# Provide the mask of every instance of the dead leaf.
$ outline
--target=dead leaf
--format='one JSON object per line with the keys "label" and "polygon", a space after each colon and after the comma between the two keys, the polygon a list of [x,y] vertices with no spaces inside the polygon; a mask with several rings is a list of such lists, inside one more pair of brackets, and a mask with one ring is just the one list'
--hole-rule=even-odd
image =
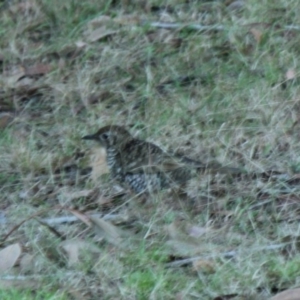
{"label": "dead leaf", "polygon": [[255,28],[251,28],[250,31],[254,38],[258,44],[261,42],[262,38],[263,35],[261,31]]}
{"label": "dead leaf", "polygon": [[62,58],[59,58],[58,64],[58,68],[61,70],[65,69],[66,65],[66,60],[65,59],[61,57]]}
{"label": "dead leaf", "polygon": [[108,207],[113,205],[115,199],[113,198],[120,196],[118,195],[122,195],[122,193],[118,193],[114,194],[109,197],[108,197],[104,195],[99,195],[99,196],[95,201],[95,203],[101,207]]}
{"label": "dead leaf", "polygon": [[28,66],[24,68],[25,70],[25,76],[31,76],[44,75],[50,72],[51,70],[51,69],[50,65],[46,64],[42,64],[40,63],[32,66]]}
{"label": "dead leaf", "polygon": [[187,234],[186,231],[188,231],[184,222],[182,221],[176,221],[165,227],[165,229],[169,235],[170,239],[166,244],[174,250],[172,250],[176,255],[183,256],[188,256],[193,255],[191,256],[207,253],[211,253],[213,248],[217,252],[216,246],[212,244],[206,243],[202,243],[199,238],[201,235],[197,238]]}
{"label": "dead leaf", "polygon": [[181,45],[183,40],[180,38],[173,37],[175,36],[171,34],[165,39],[164,43],[166,44],[170,44],[169,45],[175,48],[179,48]]}
{"label": "dead leaf", "polygon": [[[23,67],[25,66],[16,65],[18,66],[12,66],[7,70],[3,73],[3,82],[4,86],[14,89],[16,89],[31,86],[34,82],[33,78],[29,78],[26,76],[33,77],[39,75],[43,75],[49,72],[50,72],[51,68],[49,65],[43,64],[38,64],[30,66]],[[36,87],[33,88],[36,90]]]}
{"label": "dead leaf", "polygon": [[170,238],[173,239],[184,238],[185,236],[181,230],[180,228],[182,225],[178,222],[175,221],[170,224],[165,226],[165,230],[166,230]]}
{"label": "dead leaf", "polygon": [[185,222],[181,221],[176,221],[166,226],[165,227],[166,230],[170,238],[173,239],[185,241],[193,243],[199,243],[199,238],[204,235],[208,233],[210,230],[209,228],[204,228],[189,224],[185,224]]}
{"label": "dead leaf", "polygon": [[192,237],[198,238],[206,234],[207,232],[208,234],[209,229],[205,227],[193,226],[189,226],[191,227],[187,228],[188,235]]}
{"label": "dead leaf", "polygon": [[90,292],[88,294],[86,290],[82,290],[75,288],[70,288],[68,285],[66,289],[67,294],[71,296],[71,299],[78,300],[89,300],[93,298],[93,297]]}
{"label": "dead leaf", "polygon": [[76,42],[75,43],[76,47],[80,49],[81,49],[87,46],[87,43],[84,42],[80,40]]}
{"label": "dead leaf", "polygon": [[2,279],[4,280],[0,280],[0,287],[1,291],[3,289],[26,289],[26,290],[30,289],[37,290],[40,286],[44,286],[44,283],[38,281],[33,279],[23,280],[14,279],[16,280],[6,280]]}
{"label": "dead leaf", "polygon": [[179,292],[175,294],[175,300],[182,300],[186,299],[186,293],[183,292]]}
{"label": "dead leaf", "polygon": [[176,23],[176,18],[173,13],[166,11],[165,9],[160,15],[159,21],[163,23]]}
{"label": "dead leaf", "polygon": [[93,19],[90,21],[88,23],[89,28],[93,29],[98,28],[102,26],[104,26],[112,22],[110,21],[112,20],[110,16],[104,15],[102,15],[98,17],[94,19]]}
{"label": "dead leaf", "polygon": [[289,68],[285,75],[285,79],[288,80],[292,80],[296,78],[297,76],[295,69],[291,68],[290,70]]}
{"label": "dead leaf", "polygon": [[192,263],[194,271],[201,272],[205,274],[211,274],[215,273],[215,269],[213,263],[213,262],[205,260],[197,260]]}
{"label": "dead leaf", "polygon": [[80,255],[82,251],[88,251],[93,253],[100,254],[100,252],[99,248],[85,241],[77,239],[78,240],[69,240],[63,241],[60,245],[65,252],[67,253],[69,266],[71,266],[79,262],[80,260]]}
{"label": "dead leaf", "polygon": [[88,36],[88,40],[91,42],[95,42],[100,40],[109,36],[117,33],[119,31],[108,29],[105,27],[107,26],[103,26],[101,27],[96,29],[91,32]]}
{"label": "dead leaf", "polygon": [[152,42],[156,42],[164,44],[167,44],[175,48],[179,47],[181,45],[182,41],[182,39],[177,37],[176,33],[170,31],[166,29],[160,29],[153,32],[152,32],[147,35],[150,41]]}
{"label": "dead leaf", "polygon": [[300,288],[296,288],[298,289],[293,289],[282,292],[269,299],[270,300],[299,300],[300,298]]}
{"label": "dead leaf", "polygon": [[25,76],[25,69],[21,66],[17,65],[19,66],[11,66],[7,71],[3,72],[4,77],[3,78],[4,85],[11,88],[14,88],[16,84],[21,78]]}
{"label": "dead leaf", "polygon": [[136,25],[140,23],[140,17],[138,15],[134,14],[131,14],[127,15],[121,15],[117,17],[114,18],[113,21],[118,24],[125,25]]}
{"label": "dead leaf", "polygon": [[233,11],[235,10],[239,10],[243,9],[245,5],[245,1],[241,0],[236,0],[238,1],[234,1],[230,3],[227,7],[228,9]]}
{"label": "dead leaf", "polygon": [[20,269],[23,273],[29,271],[33,269],[34,265],[34,255],[33,255],[26,253],[27,254],[23,255],[20,261]]}
{"label": "dead leaf", "polygon": [[70,193],[68,193],[64,195],[67,199],[67,201],[70,201],[75,200],[81,198],[85,198],[90,196],[96,191],[93,189],[86,189],[88,190],[83,190]]}
{"label": "dead leaf", "polygon": [[0,225],[6,224],[7,222],[7,221],[4,211],[0,211]]}
{"label": "dead leaf", "polygon": [[90,217],[91,220],[97,233],[98,234],[102,237],[103,237],[109,242],[115,245],[119,246],[122,242],[122,235],[124,238],[124,232],[120,229],[113,225],[109,222],[105,221],[101,218],[94,217]]}
{"label": "dead leaf", "polygon": [[10,113],[0,113],[0,129],[3,129],[7,127],[14,119],[14,115]]}
{"label": "dead leaf", "polygon": [[[281,239],[281,243],[282,243],[286,244],[283,249],[283,253],[287,255],[292,255],[298,253],[300,248],[300,236],[294,235],[287,235]],[[299,199],[298,200],[299,202]]]}
{"label": "dead leaf", "polygon": [[91,227],[92,225],[92,224],[89,217],[82,213],[74,209],[69,209],[70,212],[80,220],[88,226]]}
{"label": "dead leaf", "polygon": [[0,251],[0,274],[4,274],[5,273],[13,267],[14,267],[21,254],[22,250],[22,249],[19,243],[15,243],[5,248]]}
{"label": "dead leaf", "polygon": [[34,88],[33,85],[35,81],[35,79],[26,77],[24,77],[22,78],[15,83],[14,88],[16,90],[20,90],[24,91],[28,90],[29,92],[29,90]]}
{"label": "dead leaf", "polygon": [[26,0],[28,1],[23,1],[19,3],[13,5],[9,5],[9,9],[12,13],[17,14],[25,14],[27,13],[31,10],[33,10],[33,11],[38,9],[37,3],[34,1]]}

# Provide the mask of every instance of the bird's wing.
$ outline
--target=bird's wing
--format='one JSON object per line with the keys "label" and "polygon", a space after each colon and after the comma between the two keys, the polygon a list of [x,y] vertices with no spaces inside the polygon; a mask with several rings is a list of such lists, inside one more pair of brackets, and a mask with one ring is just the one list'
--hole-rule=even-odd
{"label": "bird's wing", "polygon": [[128,157],[124,157],[123,166],[126,173],[137,173],[142,172],[150,174],[151,173],[164,172],[180,172],[183,170],[189,173],[191,169],[197,172],[204,172],[208,171],[214,173],[232,174],[241,173],[241,169],[222,166],[220,163],[216,162],[203,163],[199,161],[191,159],[182,155],[171,155],[165,152],[160,148],[157,145],[135,139],[125,145],[123,153],[128,153]]}
{"label": "bird's wing", "polygon": [[176,159],[170,155],[166,153],[160,148],[157,145],[135,139],[129,143],[125,144],[122,152],[123,154],[122,161],[123,159],[123,165],[125,169],[125,172],[131,173],[140,172],[152,173],[159,172],[166,172],[178,168],[181,163]]}
{"label": "bird's wing", "polygon": [[132,166],[134,165],[128,166],[126,168],[126,172],[131,173],[137,173],[141,172],[150,174],[153,173],[166,172],[169,170],[171,170],[170,166],[160,165],[153,165],[147,164],[149,165],[140,165]]}
{"label": "bird's wing", "polygon": [[162,159],[152,159],[151,161],[151,157],[148,159],[146,159],[142,161],[134,161],[126,166],[126,172],[135,173],[142,172],[150,174],[151,173],[161,173],[170,172],[186,166],[185,164],[179,162],[171,157],[165,157]]}

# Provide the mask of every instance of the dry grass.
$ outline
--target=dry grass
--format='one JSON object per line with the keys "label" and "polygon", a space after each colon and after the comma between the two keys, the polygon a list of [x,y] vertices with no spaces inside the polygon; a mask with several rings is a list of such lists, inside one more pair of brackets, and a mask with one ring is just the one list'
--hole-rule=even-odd
{"label": "dry grass", "polygon": [[[297,256],[299,235],[298,214],[299,190],[296,184],[275,180],[250,179],[238,180],[202,176],[191,183],[187,196],[179,198],[167,192],[155,195],[145,203],[127,194],[115,202],[110,198],[115,188],[105,174],[95,181],[86,176],[91,145],[81,141],[81,137],[106,124],[124,125],[135,135],[156,143],[170,151],[180,152],[202,161],[217,160],[222,163],[257,172],[275,170],[290,176],[299,172],[300,160],[299,125],[298,30],[287,30],[284,26],[296,24],[300,12],[298,1],[248,1],[238,12],[219,1],[163,2],[151,1],[146,5],[124,0],[118,4],[113,1],[5,1],[0,10],[0,54],[2,70],[0,77],[0,109],[12,115],[12,121],[1,115],[0,151],[1,155],[0,176],[1,191],[0,212],[4,214],[7,222],[0,227],[3,236],[20,221],[42,209],[50,209],[42,218],[71,214],[53,209],[58,204],[87,213],[103,212],[117,214],[122,220],[108,228],[103,224],[95,231],[78,222],[54,226],[63,236],[59,237],[32,219],[10,235],[3,247],[18,242],[23,245],[22,255],[29,254],[36,258],[25,270],[16,265],[15,270],[27,278],[34,278],[37,282],[31,289],[45,289],[47,295],[57,290],[62,299],[212,299],[220,295],[237,294],[234,299],[265,299],[278,290],[299,286],[299,260]],[[165,30],[137,24],[137,18],[152,21],[185,23],[222,24],[226,30],[202,32],[189,29]],[[86,242],[83,254],[76,264],[70,264],[70,254],[62,254],[61,239]],[[186,267],[166,267],[171,261],[200,256],[197,260]],[[278,245],[287,242],[286,246],[270,250],[269,245]],[[227,251],[235,251],[233,257],[223,257]],[[97,189],[86,196],[79,192]],[[103,19],[104,14],[112,19]]]}

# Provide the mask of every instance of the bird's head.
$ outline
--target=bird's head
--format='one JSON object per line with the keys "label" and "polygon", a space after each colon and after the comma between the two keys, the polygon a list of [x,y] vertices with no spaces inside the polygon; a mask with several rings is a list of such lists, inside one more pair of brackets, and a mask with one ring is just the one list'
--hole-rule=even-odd
{"label": "bird's head", "polygon": [[131,135],[127,130],[120,126],[113,125],[109,125],[101,128],[94,134],[88,135],[83,137],[82,139],[89,140],[94,140],[100,143],[101,146],[107,149],[110,148],[117,148],[131,139],[133,139]]}

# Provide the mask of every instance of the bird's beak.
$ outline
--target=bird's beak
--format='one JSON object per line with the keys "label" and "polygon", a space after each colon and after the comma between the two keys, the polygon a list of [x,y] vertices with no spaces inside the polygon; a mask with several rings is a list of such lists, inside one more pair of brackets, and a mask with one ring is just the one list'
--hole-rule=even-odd
{"label": "bird's beak", "polygon": [[82,139],[87,140],[97,140],[98,138],[96,134],[91,134],[93,135],[87,135],[83,137],[82,138]]}

